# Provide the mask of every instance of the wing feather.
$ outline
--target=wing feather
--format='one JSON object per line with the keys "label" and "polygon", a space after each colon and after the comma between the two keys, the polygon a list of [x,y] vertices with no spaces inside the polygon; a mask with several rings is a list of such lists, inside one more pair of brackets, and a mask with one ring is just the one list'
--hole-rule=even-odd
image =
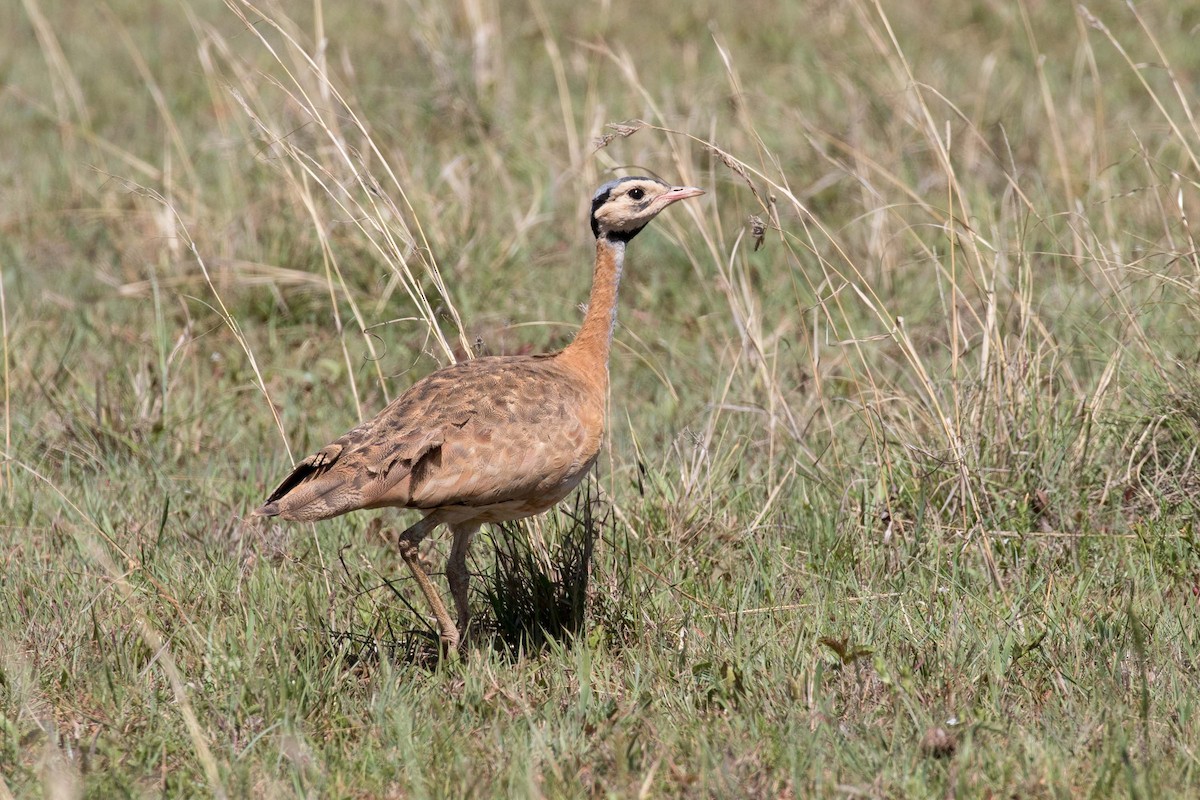
{"label": "wing feather", "polygon": [[417,383],[376,416],[300,462],[255,514],[299,520],[324,519],[361,508],[396,506],[432,509],[447,505],[480,505],[552,494],[596,455],[603,425],[603,409],[557,370],[552,360],[542,357],[478,359],[435,372]]}

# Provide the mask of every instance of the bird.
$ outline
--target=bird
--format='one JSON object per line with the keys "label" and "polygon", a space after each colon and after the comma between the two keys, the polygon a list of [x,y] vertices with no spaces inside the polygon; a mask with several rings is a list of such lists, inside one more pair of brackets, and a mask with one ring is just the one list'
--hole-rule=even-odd
{"label": "bird", "polygon": [[[469,620],[467,553],[473,537],[484,523],[503,523],[544,513],[566,497],[584,478],[597,460],[604,434],[609,380],[609,358],[616,321],[619,287],[628,243],[665,209],[677,201],[705,194],[699,187],[670,185],[655,178],[623,177],[602,184],[592,196],[589,225],[596,240],[592,282],[584,318],[569,346],[551,353],[480,357],[441,368],[422,378],[373,417],[298,463],[253,515],[295,521],[319,521],[357,510],[391,507],[419,510],[424,516],[397,536],[397,548],[436,618],[442,651],[454,653],[464,644]],[[452,539],[445,574],[457,611],[453,619],[418,556],[422,540],[441,525],[448,526]]]}

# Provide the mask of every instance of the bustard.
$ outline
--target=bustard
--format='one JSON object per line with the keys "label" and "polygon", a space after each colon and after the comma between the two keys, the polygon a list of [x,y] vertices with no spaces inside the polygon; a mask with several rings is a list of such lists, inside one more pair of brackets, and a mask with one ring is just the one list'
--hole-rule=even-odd
{"label": "bustard", "polygon": [[[361,509],[396,507],[423,510],[423,518],[398,536],[399,550],[437,618],[442,646],[454,652],[469,622],[467,550],[481,524],[503,522],[539,514],[553,507],[577,486],[595,462],[603,437],[608,383],[608,363],[617,309],[618,288],[627,244],[659,213],[676,201],[704,194],[700,188],[673,187],[652,178],[632,177],[610,181],[595,191],[589,220],[597,242],[593,280],[585,318],[573,341],[563,350],[548,354],[478,358],[443,368],[418,381],[376,416],[300,462],[254,514],[291,520],[316,521]],[[452,620],[437,590],[420,563],[418,547],[427,534],[445,523],[453,535],[446,573],[458,617]]]}

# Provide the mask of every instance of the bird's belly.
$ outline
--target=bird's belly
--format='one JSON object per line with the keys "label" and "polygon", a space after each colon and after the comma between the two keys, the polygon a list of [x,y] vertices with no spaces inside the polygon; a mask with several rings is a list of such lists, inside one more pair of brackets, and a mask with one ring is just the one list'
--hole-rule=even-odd
{"label": "bird's belly", "polygon": [[521,519],[543,513],[556,505],[575,489],[587,474],[594,462],[594,457],[552,485],[543,485],[523,497],[504,500],[484,505],[464,505],[443,506],[440,510],[447,522],[453,524],[468,520],[484,523],[498,523]]}

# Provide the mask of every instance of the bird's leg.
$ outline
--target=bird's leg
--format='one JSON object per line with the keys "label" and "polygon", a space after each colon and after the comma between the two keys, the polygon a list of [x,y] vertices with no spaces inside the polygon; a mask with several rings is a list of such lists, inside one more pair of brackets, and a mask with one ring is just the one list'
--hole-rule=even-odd
{"label": "bird's leg", "polygon": [[470,615],[468,595],[469,576],[466,560],[470,544],[479,527],[479,523],[465,523],[457,525],[451,525],[450,529],[453,537],[451,549],[446,568],[446,574],[457,611],[457,626],[462,636],[466,638]]}
{"label": "bird's leg", "polygon": [[419,554],[419,545],[428,533],[441,522],[434,515],[430,515],[409,528],[400,535],[398,542],[400,553],[408,566],[419,587],[432,609],[438,623],[441,643],[447,652],[456,653],[459,643],[459,631],[450,616],[436,588],[420,563]]}

